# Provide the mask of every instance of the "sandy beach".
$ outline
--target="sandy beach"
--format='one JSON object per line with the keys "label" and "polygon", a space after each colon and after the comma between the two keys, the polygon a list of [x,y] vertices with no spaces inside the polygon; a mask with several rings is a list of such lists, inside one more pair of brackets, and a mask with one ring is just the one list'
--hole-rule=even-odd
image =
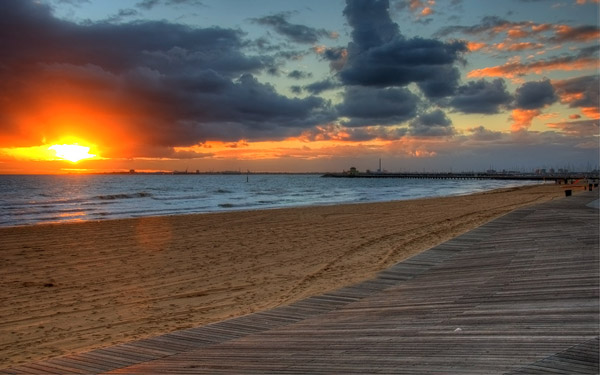
{"label": "sandy beach", "polygon": [[548,184],[501,190],[465,196],[394,202],[311,207],[256,211],[172,216],[0,229],[0,317],[0,368],[20,363],[83,351],[217,321],[266,309],[364,280],[389,266],[522,206],[564,197],[562,186]]}

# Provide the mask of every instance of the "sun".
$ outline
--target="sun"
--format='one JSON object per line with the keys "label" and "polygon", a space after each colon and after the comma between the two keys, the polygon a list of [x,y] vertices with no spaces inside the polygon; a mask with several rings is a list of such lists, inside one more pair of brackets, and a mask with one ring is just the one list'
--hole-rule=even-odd
{"label": "sun", "polygon": [[52,145],[47,149],[54,151],[57,157],[61,159],[67,160],[75,163],[81,160],[95,157],[96,155],[89,153],[90,147],[83,146],[76,144],[63,144],[61,145]]}

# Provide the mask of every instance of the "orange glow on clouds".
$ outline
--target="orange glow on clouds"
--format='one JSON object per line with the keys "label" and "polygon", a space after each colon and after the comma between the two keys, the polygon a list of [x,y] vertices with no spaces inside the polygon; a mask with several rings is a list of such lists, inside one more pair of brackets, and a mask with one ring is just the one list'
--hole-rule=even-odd
{"label": "orange glow on clouds", "polygon": [[213,160],[260,160],[277,159],[281,160],[290,159],[312,160],[334,158],[349,158],[361,156],[366,154],[379,155],[384,154],[412,158],[427,158],[436,156],[437,152],[432,150],[441,146],[444,142],[440,140],[431,140],[408,137],[398,140],[385,140],[377,139],[366,141],[354,141],[334,139],[309,141],[302,138],[290,138],[279,141],[266,141],[252,142],[242,141],[231,143],[213,141],[190,147],[176,147],[175,152],[188,154],[195,153],[200,157],[209,151]]}
{"label": "orange glow on clouds", "polygon": [[541,112],[536,109],[529,110],[521,109],[514,109],[511,114],[511,118],[514,122],[511,126],[511,130],[514,132],[522,130],[527,129],[531,126],[533,119],[540,116]]}
{"label": "orange glow on clouds", "polygon": [[599,107],[584,107],[582,108],[581,109],[582,113],[587,117],[594,120],[599,120],[600,118],[600,111]]}
{"label": "orange glow on clouds", "polygon": [[348,147],[357,147],[361,148],[368,147],[382,148],[388,142],[375,140],[364,142],[346,142],[334,140],[319,140],[308,142],[298,138],[291,138],[281,141],[263,141],[253,142],[241,141],[233,143],[214,141],[207,142],[201,145],[189,147],[179,147],[175,148],[175,152],[193,152],[200,155],[209,151],[214,159],[258,160],[289,158],[297,158],[306,160],[310,160],[325,157],[334,157],[339,156],[343,148]]}
{"label": "orange glow on clouds", "polygon": [[45,144],[37,146],[23,147],[0,148],[0,157],[4,156],[12,159],[26,161],[54,161],[59,160],[68,161],[74,163],[87,159],[102,159],[101,157],[95,154],[90,154],[90,150],[95,146],[84,146],[77,143],[71,144],[57,144],[51,145]]}
{"label": "orange glow on clouds", "polygon": [[467,47],[470,52],[474,52],[480,50],[486,46],[486,43],[477,42],[473,42],[471,41],[467,43]]}
{"label": "orange glow on clouds", "polygon": [[467,74],[467,78],[494,77],[506,77],[511,78],[532,73],[541,74],[549,71],[558,70],[566,71],[585,70],[590,70],[597,69],[598,65],[598,60],[593,58],[583,58],[575,61],[542,61],[526,64],[516,61],[510,61],[503,65],[473,70]]}

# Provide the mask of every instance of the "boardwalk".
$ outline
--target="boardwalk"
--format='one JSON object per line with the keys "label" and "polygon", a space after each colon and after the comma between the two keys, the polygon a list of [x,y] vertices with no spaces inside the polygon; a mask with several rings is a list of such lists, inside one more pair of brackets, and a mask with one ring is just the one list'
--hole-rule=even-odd
{"label": "boardwalk", "polygon": [[518,210],[390,268],[371,280],[275,309],[205,326],[71,356],[63,357],[1,370],[0,374],[40,373],[183,374],[217,373],[256,374],[356,373],[429,374],[598,374],[599,298],[599,210],[587,205],[598,198],[597,190],[532,207]]}

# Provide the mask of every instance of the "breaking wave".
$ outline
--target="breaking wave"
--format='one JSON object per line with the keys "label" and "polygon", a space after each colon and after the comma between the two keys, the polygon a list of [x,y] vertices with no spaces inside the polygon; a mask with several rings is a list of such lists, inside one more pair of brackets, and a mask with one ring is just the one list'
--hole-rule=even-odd
{"label": "breaking wave", "polygon": [[137,192],[139,193],[127,194],[120,194],[100,195],[95,197],[96,199],[105,200],[111,200],[126,199],[143,198],[152,197],[152,193],[142,192]]}

